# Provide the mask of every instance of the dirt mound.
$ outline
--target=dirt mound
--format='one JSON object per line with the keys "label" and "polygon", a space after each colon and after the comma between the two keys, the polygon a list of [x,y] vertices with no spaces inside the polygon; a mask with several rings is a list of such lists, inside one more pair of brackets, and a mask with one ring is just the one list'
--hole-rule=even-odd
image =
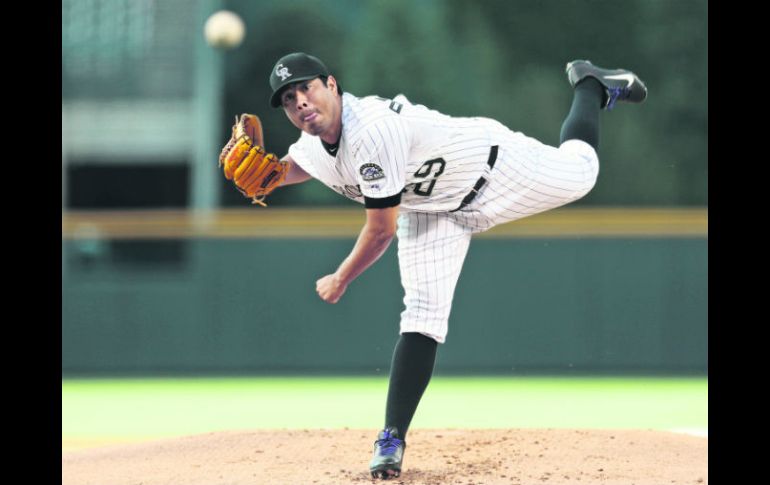
{"label": "dirt mound", "polygon": [[[402,476],[386,483],[410,485],[569,484],[637,485],[708,484],[708,439],[661,431],[535,429],[427,429],[414,429],[408,435]],[[264,430],[219,432],[126,445],[107,446],[62,454],[62,485],[243,485],[266,484],[289,485],[378,483],[369,476],[367,467],[377,430],[347,430]]]}

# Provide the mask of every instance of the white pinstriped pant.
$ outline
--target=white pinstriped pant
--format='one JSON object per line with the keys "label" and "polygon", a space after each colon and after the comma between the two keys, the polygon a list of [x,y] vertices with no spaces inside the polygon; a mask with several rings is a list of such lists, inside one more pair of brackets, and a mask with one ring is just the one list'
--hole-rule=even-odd
{"label": "white pinstriped pant", "polygon": [[418,332],[444,344],[448,330],[448,320],[455,288],[473,234],[485,231],[497,225],[546,211],[575,201],[587,194],[595,184],[599,171],[598,156],[591,146],[581,140],[570,140],[555,148],[523,135],[509,132],[499,146],[498,158],[493,169],[487,168],[485,175],[488,181],[479,191],[477,197],[463,209],[455,212],[424,212],[406,211],[401,213],[398,220],[398,257],[402,284],[405,292],[404,298],[405,310],[401,313],[400,332]]}

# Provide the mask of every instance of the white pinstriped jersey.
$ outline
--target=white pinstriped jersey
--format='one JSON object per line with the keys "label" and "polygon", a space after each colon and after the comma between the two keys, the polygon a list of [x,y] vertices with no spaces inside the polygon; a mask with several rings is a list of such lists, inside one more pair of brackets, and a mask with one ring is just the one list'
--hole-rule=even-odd
{"label": "white pinstriped jersey", "polygon": [[385,198],[402,192],[401,206],[406,209],[431,212],[455,210],[485,170],[492,143],[491,134],[509,130],[495,120],[481,117],[464,118],[448,116],[420,105],[411,104],[402,94],[392,100],[373,96],[359,98],[349,93],[343,93],[342,112],[342,131],[336,156],[331,156],[323,146],[319,137],[302,132],[300,139],[289,148],[289,155],[303,170],[329,187],[353,200],[364,203],[364,196],[371,198]]}
{"label": "white pinstriped jersey", "polygon": [[[319,138],[305,133],[289,148],[289,155],[309,174],[343,195],[362,203],[365,197],[383,198],[402,193],[398,227],[398,256],[405,308],[401,315],[400,332],[420,332],[441,343],[445,341],[454,291],[472,236],[497,225],[549,210],[579,199],[593,187],[598,173],[598,158],[593,147],[580,140],[569,140],[556,148],[511,130],[493,119],[451,117],[410,102],[400,94],[391,100],[375,97],[360,98],[343,93],[342,132],[336,156],[329,155]],[[459,208],[481,176],[486,181],[477,191],[474,200]],[[488,163],[492,145],[498,155],[493,168]]]}

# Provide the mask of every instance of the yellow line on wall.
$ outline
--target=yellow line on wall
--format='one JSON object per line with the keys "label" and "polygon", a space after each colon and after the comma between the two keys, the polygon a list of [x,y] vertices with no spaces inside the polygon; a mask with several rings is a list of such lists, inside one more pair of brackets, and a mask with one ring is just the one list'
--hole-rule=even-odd
{"label": "yellow line on wall", "polygon": [[[62,239],[137,239],[206,238],[352,238],[357,236],[365,220],[365,210],[356,208],[332,209],[291,209],[254,207],[245,209],[228,209],[207,212],[188,210],[62,211]],[[708,213],[706,208],[685,209],[675,208],[642,209],[634,208],[613,208],[575,209],[563,208],[540,214],[499,226],[477,236],[485,238],[531,238],[624,237],[708,237]]]}

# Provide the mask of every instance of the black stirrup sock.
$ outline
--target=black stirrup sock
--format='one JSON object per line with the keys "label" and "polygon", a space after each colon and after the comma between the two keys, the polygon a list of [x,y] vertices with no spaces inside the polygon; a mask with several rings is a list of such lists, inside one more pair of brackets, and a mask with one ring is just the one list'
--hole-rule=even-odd
{"label": "black stirrup sock", "polygon": [[393,354],[387,399],[385,424],[386,428],[394,427],[398,429],[399,438],[404,439],[421,398],[431,378],[434,366],[438,343],[434,340],[419,333],[403,333],[397,342]]}
{"label": "black stirrup sock", "polygon": [[598,151],[599,137],[599,115],[605,95],[605,89],[598,80],[588,77],[575,86],[574,96],[570,111],[562,125],[560,136],[560,144],[571,139],[576,139],[584,141]]}

